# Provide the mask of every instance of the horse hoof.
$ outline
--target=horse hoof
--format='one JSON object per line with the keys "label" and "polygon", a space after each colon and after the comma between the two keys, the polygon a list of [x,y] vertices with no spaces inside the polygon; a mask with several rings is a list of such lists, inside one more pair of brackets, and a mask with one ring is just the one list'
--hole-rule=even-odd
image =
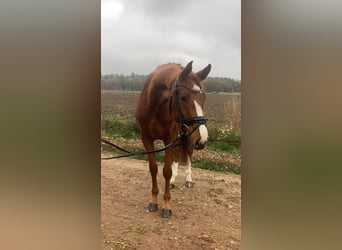
{"label": "horse hoof", "polygon": [[161,214],[162,217],[165,218],[170,218],[172,214],[172,210],[170,209],[162,209]]}
{"label": "horse hoof", "polygon": [[149,212],[154,212],[158,210],[158,204],[153,203],[149,203],[149,204],[148,208]]}
{"label": "horse hoof", "polygon": [[192,188],[194,185],[192,182],[186,181],[185,186],[188,188]]}
{"label": "horse hoof", "polygon": [[170,184],[170,189],[173,189],[177,186],[173,183]]}

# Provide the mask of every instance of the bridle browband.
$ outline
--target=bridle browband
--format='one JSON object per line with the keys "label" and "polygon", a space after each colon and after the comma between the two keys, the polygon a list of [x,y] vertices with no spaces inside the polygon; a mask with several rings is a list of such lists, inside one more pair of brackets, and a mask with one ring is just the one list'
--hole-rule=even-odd
{"label": "bridle browband", "polygon": [[[190,87],[184,84],[179,83],[177,78],[174,85],[169,101],[169,108],[170,116],[172,113],[172,100],[174,95],[175,101],[175,106],[177,113],[178,111],[180,130],[178,134],[183,135],[188,133],[189,137],[190,137],[193,132],[201,125],[205,125],[208,119],[203,116],[197,116],[185,119],[180,106],[177,88],[179,87],[183,87],[187,89],[189,91],[195,93],[202,93],[202,89],[197,90],[197,89],[190,88]],[[190,133],[188,126],[193,125],[193,124],[197,124],[197,125]]]}

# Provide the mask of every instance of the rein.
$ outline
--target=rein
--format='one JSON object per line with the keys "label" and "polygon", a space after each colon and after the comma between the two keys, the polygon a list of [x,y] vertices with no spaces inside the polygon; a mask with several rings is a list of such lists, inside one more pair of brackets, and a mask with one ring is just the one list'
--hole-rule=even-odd
{"label": "rein", "polygon": [[120,147],[105,139],[101,138],[101,141],[126,153],[128,154],[126,154],[117,156],[107,157],[101,157],[101,159],[106,160],[120,158],[132,156],[139,156],[146,155],[154,153],[156,153],[170,149],[178,146],[182,144],[180,143],[176,144],[176,141],[183,136],[184,133],[182,132],[177,135],[177,136],[171,143],[159,149],[149,151],[145,151],[131,152]]}
{"label": "rein", "polygon": [[[191,136],[195,130],[199,128],[200,125],[205,125],[208,119],[203,116],[197,116],[185,119],[181,110],[178,96],[177,87],[183,87],[190,91],[194,93],[200,93],[203,91],[200,89],[198,90],[190,88],[190,87],[184,84],[179,83],[177,78],[171,95],[169,100],[169,104],[170,116],[173,109],[171,109],[172,101],[173,96],[175,95],[176,110],[178,113],[180,120],[180,127],[179,132],[176,138],[169,144],[159,149],[148,151],[144,151],[132,152],[124,149],[120,147],[105,139],[101,138],[102,142],[116,148],[121,151],[125,152],[127,154],[117,156],[107,157],[101,157],[101,159],[106,160],[127,157],[131,156],[146,155],[161,152],[166,150],[180,146],[183,142],[177,143],[176,142],[185,135]],[[194,124],[198,125],[189,133],[189,126]]]}

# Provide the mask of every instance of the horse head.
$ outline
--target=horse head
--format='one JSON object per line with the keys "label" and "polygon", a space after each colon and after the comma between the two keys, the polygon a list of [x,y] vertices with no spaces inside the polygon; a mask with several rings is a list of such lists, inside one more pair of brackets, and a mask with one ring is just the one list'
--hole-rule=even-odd
{"label": "horse head", "polygon": [[175,81],[170,100],[170,112],[173,118],[179,125],[182,132],[188,136],[191,147],[198,150],[203,149],[208,139],[208,131],[206,125],[206,119],[204,116],[203,111],[206,95],[202,82],[208,75],[211,69],[211,65],[210,64],[199,72],[195,73],[192,72],[192,61],[187,64],[187,65],[181,72]]}

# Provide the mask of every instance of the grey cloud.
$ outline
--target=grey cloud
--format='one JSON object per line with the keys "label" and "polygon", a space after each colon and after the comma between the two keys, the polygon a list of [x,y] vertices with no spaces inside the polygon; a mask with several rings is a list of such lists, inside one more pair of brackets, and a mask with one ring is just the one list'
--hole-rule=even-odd
{"label": "grey cloud", "polygon": [[168,62],[176,62],[184,65],[190,60],[194,60],[194,70],[200,69],[210,63],[214,66],[210,75],[231,77],[237,79],[241,79],[240,66],[241,62],[240,29],[240,1],[213,0],[209,1],[199,0],[181,1],[137,0],[120,1],[124,6],[124,12],[116,19],[102,19],[102,73],[118,73],[129,74],[133,72],[141,74],[149,74],[157,65]]}

